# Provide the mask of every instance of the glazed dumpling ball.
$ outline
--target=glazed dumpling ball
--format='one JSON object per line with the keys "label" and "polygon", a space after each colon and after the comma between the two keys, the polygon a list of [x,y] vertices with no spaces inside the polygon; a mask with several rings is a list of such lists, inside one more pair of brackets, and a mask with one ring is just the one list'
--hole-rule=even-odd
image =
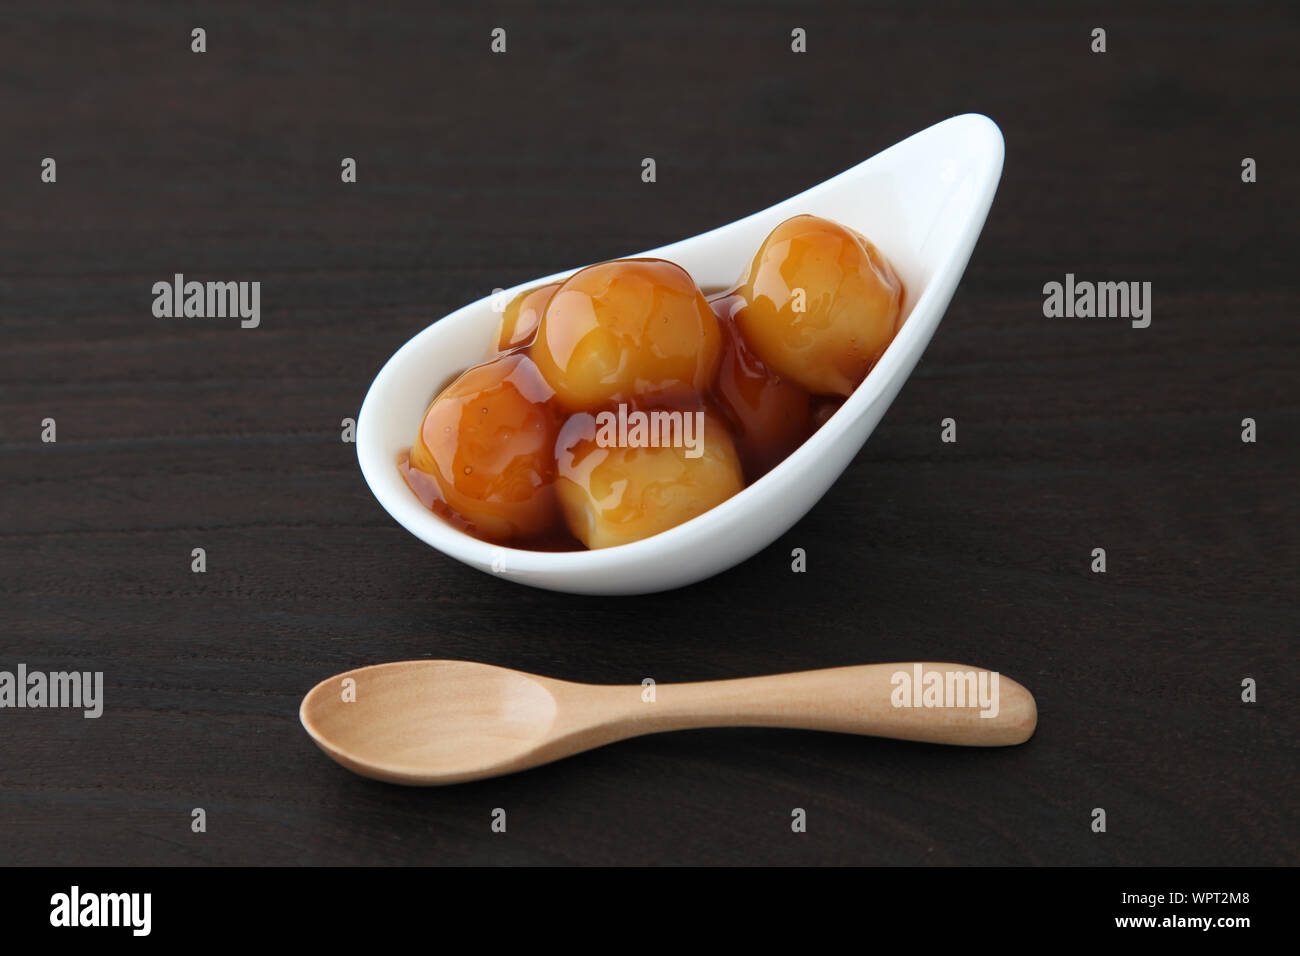
{"label": "glazed dumpling ball", "polygon": [[434,478],[443,500],[474,534],[500,543],[543,533],[558,520],[559,514],[554,492],[554,447],[560,420],[551,401],[551,391],[530,359],[521,352],[467,370],[437,397],[426,413],[410,453],[410,466]]}
{"label": "glazed dumpling ball", "polygon": [[561,284],[557,282],[524,291],[515,296],[502,312],[496,342],[497,351],[504,352],[528,345],[533,339],[546,306]]}
{"label": "glazed dumpling ball", "polygon": [[529,352],[561,404],[570,411],[596,411],[611,404],[635,399],[677,401],[708,389],[718,365],[721,341],[716,318],[691,276],[674,263],[655,259],[631,259],[606,262],[580,270],[561,285],[546,307]]}
{"label": "glazed dumpling ball", "polygon": [[[556,490],[569,532],[591,550],[637,541],[674,527],[718,505],[742,489],[744,484],[740,462],[729,433],[713,412],[702,412],[702,428],[696,433],[698,457],[691,457],[692,448],[684,446],[651,447],[603,446],[598,437],[597,417],[585,412],[573,415],[564,426],[556,445],[557,469]],[[695,416],[690,410],[680,414]]]}
{"label": "glazed dumpling ball", "polygon": [[765,240],[737,289],[744,302],[736,313],[736,322],[750,348],[772,371],[815,394],[847,396],[859,385],[891,340],[897,328],[903,296],[903,285],[884,256],[859,233],[816,216],[800,215],[781,223]]}

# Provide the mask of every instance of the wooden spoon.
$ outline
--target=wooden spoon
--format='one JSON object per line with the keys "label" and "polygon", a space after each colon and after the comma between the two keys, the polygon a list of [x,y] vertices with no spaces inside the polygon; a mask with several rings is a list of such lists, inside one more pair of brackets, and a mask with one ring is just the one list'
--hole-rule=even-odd
{"label": "wooden spoon", "polygon": [[[964,746],[1003,746],[1023,743],[1033,734],[1037,720],[1035,700],[1024,687],[997,674],[952,664],[916,663],[863,665],[740,679],[653,686],[579,684],[479,663],[447,660],[416,660],[361,667],[322,681],[305,696],[299,712],[302,724],[321,749],[342,765],[366,777],[408,785],[451,784],[520,771],[623,739],[661,731],[724,726],[761,726],[831,731]],[[925,686],[937,671],[945,686],[925,697]],[[969,692],[962,707],[954,691],[981,685],[987,693]],[[949,680],[948,674],[970,675]]]}

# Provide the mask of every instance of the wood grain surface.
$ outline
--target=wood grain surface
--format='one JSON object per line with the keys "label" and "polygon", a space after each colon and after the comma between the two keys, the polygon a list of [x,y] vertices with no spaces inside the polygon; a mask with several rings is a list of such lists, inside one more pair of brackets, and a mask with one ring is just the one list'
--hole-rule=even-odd
{"label": "wood grain surface", "polygon": [[[9,3],[0,14],[0,463],[3,480],[1,668],[103,670],[106,702],[98,721],[69,710],[0,710],[0,864],[167,864],[1271,864],[1300,862],[1297,684],[1297,296],[1298,19],[1292,4],[891,5],[875,3],[559,4],[543,16],[527,4],[113,4]],[[787,197],[950,115],[983,111],[1004,129],[1008,156],[998,197],[959,291],[921,365],[854,464],[816,508],[779,542],[733,571],[670,595],[581,599],[522,588],[453,563],[397,527],[371,498],[341,429],[387,356],[428,322],[500,286],[689,236]],[[1003,671],[1037,696],[1040,729],[1025,747],[989,752],[771,729],[696,731],[632,740],[512,777],[435,790],[403,789],[351,776],[319,753],[297,722],[300,697],[323,677],[364,664],[420,657],[463,658],[589,682],[690,681],[892,660],[955,660]],[[261,281],[262,323],[153,317],[151,285],[178,272],[195,279]],[[1043,317],[1042,285],[1065,276],[1153,283],[1152,323]],[[341,158],[357,158],[358,183],[340,182]],[[494,26],[507,28],[507,54],[489,52]],[[207,29],[207,53],[190,52],[191,28]],[[792,28],[807,29],[808,53],[790,52]],[[57,183],[40,182],[42,158],[57,159]],[[1241,182],[1242,158],[1257,159],[1258,183]],[[1241,442],[1242,418],[1257,419],[1258,442]],[[1258,681],[1258,703],[1241,703],[1244,677]],[[656,158],[658,182],[641,182],[642,158]],[[1107,549],[1107,573],[1089,571],[1095,547]],[[1107,29],[1107,53],[1089,51],[1096,26]],[[807,573],[791,573],[794,547],[807,549]],[[958,442],[939,441],[945,417],[957,420]],[[57,420],[57,443],[41,442],[42,419]],[[207,549],[207,573],[190,571],[195,547]],[[1107,833],[1091,831],[1093,808],[1107,810]],[[807,811],[807,833],[791,832],[793,809]],[[491,831],[493,809],[507,811],[507,833]],[[202,807],[208,831],[192,833],[191,810]]]}

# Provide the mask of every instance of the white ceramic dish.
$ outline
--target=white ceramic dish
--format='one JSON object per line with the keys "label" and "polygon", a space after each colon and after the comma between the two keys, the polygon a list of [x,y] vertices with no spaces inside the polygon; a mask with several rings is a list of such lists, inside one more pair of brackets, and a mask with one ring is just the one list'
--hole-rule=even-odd
{"label": "white ceramic dish", "polygon": [[[1003,164],[1004,146],[999,128],[984,115],[968,114],[951,118],[914,135],[841,174],[756,214],[692,238],[635,255],[664,258],[682,265],[706,291],[731,286],[772,228],[800,212],[819,215],[861,231],[889,258],[907,286],[903,326],[870,374],[825,425],[769,473],[730,499],[693,520],[642,541],[602,550],[553,553],[518,550],[487,543],[464,534],[424,508],[402,479],[395,464],[401,451],[409,447],[435,390],[454,374],[487,360],[499,318],[490,296],[457,310],[421,331],[395,353],[373,381],[358,417],[355,442],[363,475],[379,502],[398,523],[432,547],[476,569],[531,586],[572,593],[617,595],[662,591],[696,582],[740,563],[777,539],[815,504],[856,455],[912,371],[941,320],[967,264],[994,197]],[[577,268],[507,289],[507,299],[517,291],[568,276]]]}

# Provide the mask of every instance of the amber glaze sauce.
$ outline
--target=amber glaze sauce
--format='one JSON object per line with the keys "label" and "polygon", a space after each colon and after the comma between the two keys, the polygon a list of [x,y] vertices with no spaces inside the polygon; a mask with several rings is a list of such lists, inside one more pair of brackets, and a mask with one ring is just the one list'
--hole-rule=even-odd
{"label": "amber glaze sauce", "polygon": [[[557,395],[536,362],[567,362],[563,335],[533,349],[540,321],[552,299],[570,282],[528,290],[515,298],[503,318],[498,352],[442,389],[422,421],[416,445],[402,453],[397,468],[421,504],[458,529],[486,542],[535,551],[585,551],[586,545],[571,530],[556,493],[557,461],[563,455],[570,466],[590,448],[592,399],[577,411],[572,395]],[[807,440],[841,405],[896,333],[904,294],[901,282],[871,245],[854,233],[880,261],[872,260],[880,289],[869,288],[866,295],[893,296],[896,312],[883,346],[847,372],[832,368],[827,379],[843,394],[816,395],[774,372],[757,356],[741,331],[738,313],[747,303],[742,291],[759,258],[736,287],[705,297],[716,320],[717,332],[706,330],[719,355],[715,373],[703,388],[698,374],[692,382],[673,377],[662,370],[686,360],[671,351],[684,341],[683,325],[660,333],[660,311],[649,311],[655,332],[666,339],[646,339],[645,377],[636,377],[638,387],[650,380],[650,395],[625,391],[602,402],[611,409],[615,399],[633,409],[703,411],[711,426],[722,425],[735,448],[713,464],[715,477],[719,469],[738,468],[742,487],[754,483]],[[776,267],[821,268],[824,263],[802,261],[814,257],[822,234],[801,247],[798,235],[787,246]],[[652,299],[643,309],[661,311],[677,320],[691,312],[680,295],[666,306],[652,278],[642,294]],[[622,260],[651,275],[678,280],[660,260]],[[620,489],[586,488],[596,502],[629,488],[625,468]],[[660,488],[652,482],[631,507],[643,509]],[[638,307],[636,288],[613,293]],[[841,352],[851,352],[859,343],[856,331]],[[571,437],[586,428],[586,446]],[[433,471],[441,474],[451,490],[445,493]],[[769,238],[803,217],[785,222]],[[669,478],[669,493],[682,496]],[[836,245],[822,259],[834,259]]]}
{"label": "amber glaze sauce", "polygon": [[[731,289],[707,297],[722,330],[724,344],[719,369],[708,392],[704,396],[684,394],[653,403],[655,408],[688,412],[707,408],[720,415],[727,425],[741,459],[745,486],[754,483],[805,441],[842,405],[842,399],[812,395],[770,373],[759,359],[748,349],[736,328],[733,313],[744,301]],[[447,503],[434,476],[411,466],[409,448],[400,454],[397,465],[404,480],[425,507],[459,530],[483,541],[526,550],[553,552],[588,550],[568,529],[562,517],[541,533],[503,542],[483,532]],[[526,352],[532,341],[531,335],[521,345],[496,355],[496,359]]]}

